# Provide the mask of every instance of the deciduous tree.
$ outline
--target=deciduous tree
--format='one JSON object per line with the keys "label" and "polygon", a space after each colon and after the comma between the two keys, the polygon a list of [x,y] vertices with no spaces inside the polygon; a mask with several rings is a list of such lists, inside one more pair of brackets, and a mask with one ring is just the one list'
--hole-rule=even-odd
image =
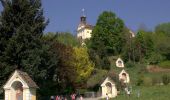
{"label": "deciduous tree", "polygon": [[[92,32],[92,36],[90,40],[89,45],[90,49],[93,49],[90,51],[94,51],[95,55],[98,55],[101,60],[102,63],[107,62],[106,60],[109,59],[106,57],[111,56],[119,55],[121,53],[125,42],[124,33],[125,26],[122,20],[116,16],[113,12],[105,11],[103,13],[99,15],[97,22]],[[107,69],[105,68],[106,66],[104,65],[100,67]],[[102,64],[97,64],[100,65]],[[109,68],[108,66],[107,68]]]}

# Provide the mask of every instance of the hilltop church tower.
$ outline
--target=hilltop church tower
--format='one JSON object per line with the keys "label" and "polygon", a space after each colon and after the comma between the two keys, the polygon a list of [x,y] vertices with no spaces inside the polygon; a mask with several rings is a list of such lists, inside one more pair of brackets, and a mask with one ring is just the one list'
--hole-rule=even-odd
{"label": "hilltop church tower", "polygon": [[80,18],[80,22],[77,29],[77,38],[81,39],[82,40],[89,39],[91,37],[91,33],[93,28],[93,26],[89,24],[87,24],[86,19],[86,17],[84,11],[86,10],[82,9],[82,16]]}

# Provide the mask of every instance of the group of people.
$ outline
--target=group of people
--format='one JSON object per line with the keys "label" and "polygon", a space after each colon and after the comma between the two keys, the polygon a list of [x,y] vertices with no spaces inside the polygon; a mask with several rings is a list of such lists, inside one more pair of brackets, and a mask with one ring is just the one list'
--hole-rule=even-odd
{"label": "group of people", "polygon": [[[58,96],[51,96],[50,100],[70,100],[70,99],[67,99],[67,97],[56,95]],[[71,100],[84,100],[82,99],[84,98],[80,95],[78,99],[76,99],[76,94],[74,93],[70,95],[70,96]]]}
{"label": "group of people", "polygon": [[57,95],[56,97],[52,96],[51,95],[51,100],[67,100],[67,98],[66,97]]}

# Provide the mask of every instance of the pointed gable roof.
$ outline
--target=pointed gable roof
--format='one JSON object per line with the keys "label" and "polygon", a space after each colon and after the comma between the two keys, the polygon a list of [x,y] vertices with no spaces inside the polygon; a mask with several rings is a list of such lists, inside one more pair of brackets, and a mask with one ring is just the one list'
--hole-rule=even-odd
{"label": "pointed gable roof", "polygon": [[123,73],[129,74],[123,69],[120,73],[119,75]]}
{"label": "pointed gable roof", "polygon": [[105,84],[109,82],[113,85],[115,84],[114,80],[108,76],[107,78],[106,76],[106,78],[101,85],[101,86],[105,86]]}
{"label": "pointed gable roof", "polygon": [[116,66],[122,68],[124,67],[124,63],[122,59],[120,58],[119,57],[116,61]]}
{"label": "pointed gable roof", "polygon": [[130,78],[128,73],[123,69],[119,74],[119,80],[123,78],[122,77],[123,73],[126,74],[126,80],[123,82],[128,83],[130,82]]}
{"label": "pointed gable roof", "polygon": [[8,80],[4,86],[4,88],[6,88],[10,86],[13,82],[17,81],[21,81],[22,84],[25,84],[26,87],[31,88],[39,88],[37,85],[31,78],[27,73],[19,70],[15,70]]}
{"label": "pointed gable roof", "polygon": [[37,84],[33,81],[29,75],[25,72],[17,70],[19,74],[26,83],[27,83],[29,87],[38,88]]}

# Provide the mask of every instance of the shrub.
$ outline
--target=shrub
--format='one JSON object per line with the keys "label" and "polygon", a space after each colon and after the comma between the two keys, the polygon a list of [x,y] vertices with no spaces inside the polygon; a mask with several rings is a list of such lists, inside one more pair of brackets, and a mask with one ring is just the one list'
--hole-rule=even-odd
{"label": "shrub", "polygon": [[162,77],[162,81],[164,85],[168,85],[170,81],[170,77],[168,75],[164,74]]}
{"label": "shrub", "polygon": [[131,68],[136,66],[135,65],[133,62],[130,61],[125,64],[127,68]]}
{"label": "shrub", "polygon": [[157,64],[165,58],[161,55],[161,54],[156,52],[152,52],[149,58],[148,60],[147,58],[147,62],[150,64]]}
{"label": "shrub", "polygon": [[163,61],[159,63],[159,66],[163,68],[170,68],[170,60],[166,60],[168,61]]}
{"label": "shrub", "polygon": [[152,78],[141,75],[140,77],[139,75],[139,77],[136,84],[138,86],[144,85],[145,86],[151,86],[152,84]]}
{"label": "shrub", "polygon": [[140,86],[144,83],[143,78],[145,76],[140,75],[137,80],[136,85],[139,86]]}

